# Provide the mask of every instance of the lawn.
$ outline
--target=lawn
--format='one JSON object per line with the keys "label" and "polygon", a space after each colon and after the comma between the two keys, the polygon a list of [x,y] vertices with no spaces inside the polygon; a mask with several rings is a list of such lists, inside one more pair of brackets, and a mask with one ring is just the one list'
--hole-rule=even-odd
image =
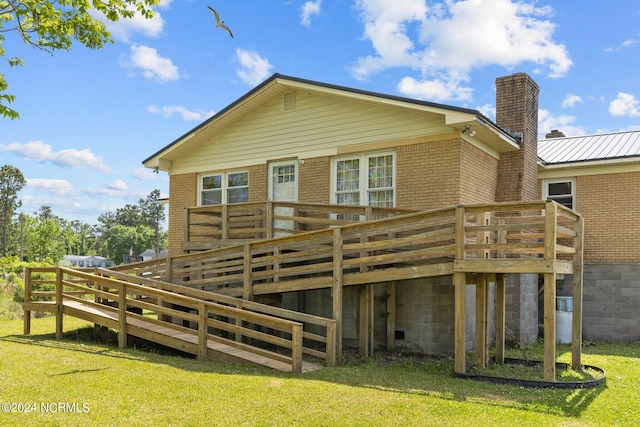
{"label": "lawn", "polygon": [[[0,320],[0,401],[4,405],[0,417],[0,425],[91,425],[253,426],[462,426],[557,426],[640,426],[640,406],[637,398],[640,387],[640,344],[596,344],[584,348],[583,362],[606,369],[606,386],[587,390],[531,389],[452,378],[453,360],[408,359],[400,356],[353,361],[300,376],[212,361],[203,361],[134,348],[120,350],[114,344],[77,340],[88,331],[86,322],[65,316],[65,339],[55,340],[53,318],[32,319],[32,336],[23,337],[21,320]],[[570,361],[569,346],[558,346],[560,361]],[[541,348],[534,348],[531,353],[541,352]]]}

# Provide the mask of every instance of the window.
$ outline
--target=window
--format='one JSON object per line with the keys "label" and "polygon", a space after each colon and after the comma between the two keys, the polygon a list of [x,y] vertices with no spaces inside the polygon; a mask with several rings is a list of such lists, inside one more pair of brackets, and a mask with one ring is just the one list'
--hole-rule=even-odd
{"label": "window", "polygon": [[544,187],[546,199],[555,201],[573,210],[575,203],[575,182],[572,178],[568,180],[562,180],[546,181]]}
{"label": "window", "polygon": [[201,190],[200,205],[208,205],[228,203],[239,203],[248,201],[248,172],[244,171],[238,172],[230,172],[201,176]]}
{"label": "window", "polygon": [[338,204],[359,205],[364,205],[382,207],[394,207],[394,177],[395,161],[393,153],[376,153],[374,154],[362,155],[346,158],[341,158],[334,161],[335,178],[334,197],[334,202]]}

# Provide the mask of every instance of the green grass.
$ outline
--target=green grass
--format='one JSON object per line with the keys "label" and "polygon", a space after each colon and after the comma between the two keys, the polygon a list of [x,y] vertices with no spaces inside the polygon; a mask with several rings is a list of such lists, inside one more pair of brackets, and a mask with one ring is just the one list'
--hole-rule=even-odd
{"label": "green grass", "polygon": [[[640,386],[640,344],[602,344],[586,347],[583,354],[584,363],[605,368],[607,375],[607,386],[587,390],[531,389],[452,378],[452,360],[408,359],[401,356],[350,361],[344,365],[298,376],[214,361],[204,361],[130,348],[121,351],[111,343],[77,341],[86,331],[87,323],[65,316],[65,338],[59,341],[54,338],[54,318],[32,319],[32,336],[22,336],[22,322],[18,320],[0,321],[0,402],[35,403],[38,411],[29,413],[0,413],[0,426],[37,425],[120,426],[124,425],[221,426],[454,426],[635,426],[640,425],[640,408],[636,397]],[[59,402],[79,412],[44,412],[40,406]],[[569,361],[569,347],[558,346],[560,361]],[[531,352],[542,351],[536,347]]]}

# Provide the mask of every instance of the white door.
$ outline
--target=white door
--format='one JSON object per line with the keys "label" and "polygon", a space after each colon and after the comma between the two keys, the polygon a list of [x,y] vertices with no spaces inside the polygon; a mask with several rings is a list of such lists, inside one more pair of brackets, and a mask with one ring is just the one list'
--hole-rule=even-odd
{"label": "white door", "polygon": [[[298,169],[298,164],[297,160],[289,160],[285,161],[273,162],[269,164],[269,199],[273,201],[285,201],[296,202],[298,195],[298,187],[297,183],[298,179],[297,173]],[[274,236],[279,236],[291,234],[285,230],[294,230],[294,220],[278,219],[274,220]],[[277,207],[274,211],[274,216],[293,216],[293,208],[283,207]]]}

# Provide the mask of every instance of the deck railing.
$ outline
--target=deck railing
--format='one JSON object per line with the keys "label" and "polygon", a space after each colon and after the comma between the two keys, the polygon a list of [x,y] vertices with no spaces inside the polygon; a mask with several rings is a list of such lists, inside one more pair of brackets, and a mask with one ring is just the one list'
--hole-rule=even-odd
{"label": "deck railing", "polygon": [[[250,302],[237,303],[230,299],[216,298],[212,301],[154,287],[148,284],[132,283],[131,279],[141,282],[147,280],[98,268],[94,273],[61,267],[27,268],[25,274],[25,334],[30,334],[30,311],[48,311],[56,314],[56,337],[62,337],[62,316],[65,312],[108,327],[118,329],[119,345],[125,348],[127,334],[135,335],[206,358],[209,351],[209,343],[213,342],[259,354],[291,365],[292,372],[301,373],[303,353],[325,358],[328,364],[334,364],[335,321],[326,320],[327,336],[304,333],[301,321],[274,317],[287,311]],[[109,318],[74,307],[73,302],[114,314]],[[307,342],[319,342],[327,348],[326,352],[318,350],[317,346],[304,348]],[[169,330],[169,335],[153,331],[153,326]],[[290,313],[291,318],[308,319],[298,313]],[[265,344],[275,350],[264,350]],[[140,321],[152,328],[141,327]],[[34,290],[43,287],[50,290]]]}
{"label": "deck railing", "polygon": [[550,200],[466,206],[411,213],[386,218],[378,221],[347,224],[314,231],[308,231],[272,239],[241,242],[233,246],[119,267],[118,269],[208,291],[249,299],[257,295],[290,291],[331,287],[338,272],[344,285],[381,282],[411,277],[451,274],[455,272],[484,273],[540,273],[551,272],[571,274],[573,258],[582,249],[577,247],[582,231],[582,224],[577,213]]}
{"label": "deck railing", "polygon": [[295,234],[364,221],[374,220],[414,212],[415,210],[358,206],[265,201],[266,202],[190,207],[185,209],[183,250],[202,250],[227,245],[232,241],[247,241]]}

